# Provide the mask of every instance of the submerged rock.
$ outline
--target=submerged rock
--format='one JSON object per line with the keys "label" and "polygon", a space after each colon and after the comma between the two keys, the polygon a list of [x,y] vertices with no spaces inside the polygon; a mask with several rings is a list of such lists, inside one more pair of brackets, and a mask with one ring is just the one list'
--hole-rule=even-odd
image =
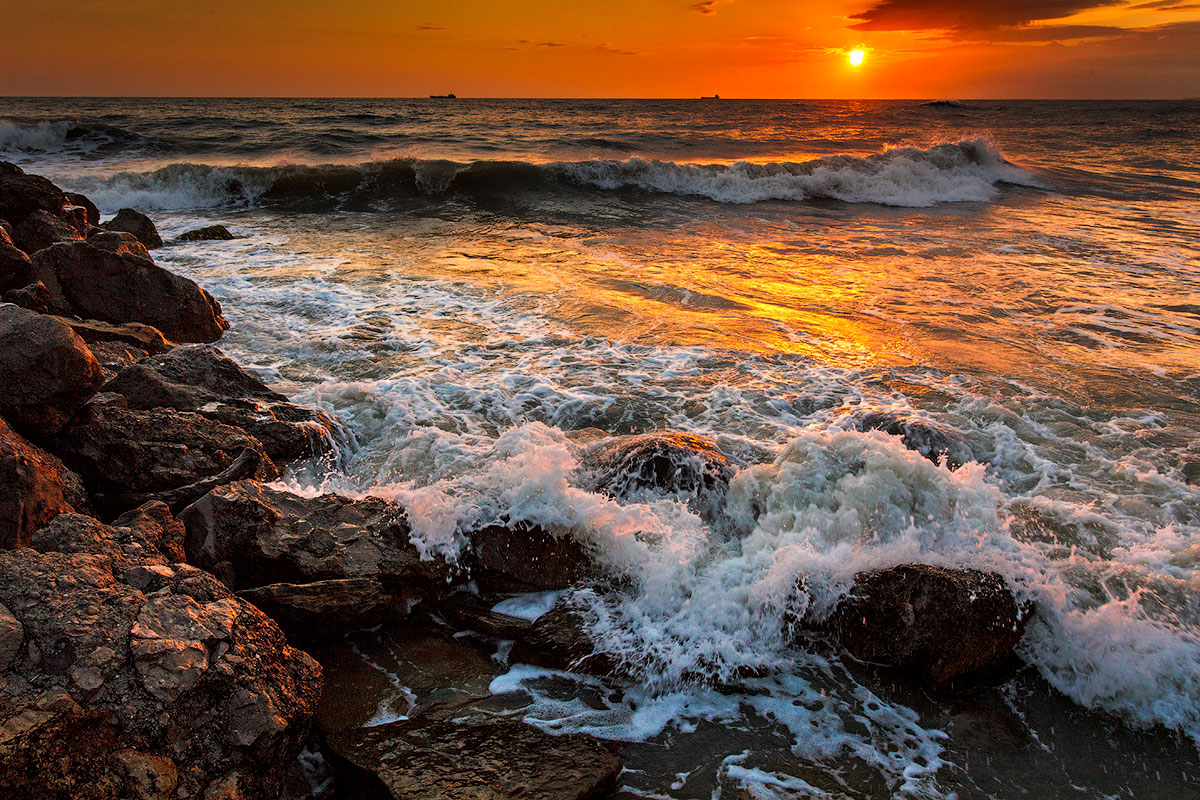
{"label": "submerged rock", "polygon": [[185,232],[178,237],[179,241],[188,242],[210,240],[231,240],[235,238],[233,234],[223,225],[212,225]]}
{"label": "submerged rock", "polygon": [[235,597],[209,575],[185,564],[170,563],[160,544],[172,538],[160,509],[149,508],[130,518],[128,525],[105,526],[87,517],[64,513],[34,537],[34,546],[0,554],[0,797],[119,799],[180,797],[261,800],[278,797],[283,774],[302,746],[320,694],[320,668],[309,656],[288,646],[279,628],[257,609]]}
{"label": "submerged rock", "polygon": [[934,424],[885,412],[872,412],[853,419],[855,426],[860,431],[878,430],[893,436],[898,436],[906,447],[938,464],[944,455],[948,468],[953,470],[976,459],[968,443],[957,433]]}
{"label": "submerged rock", "polygon": [[585,673],[604,677],[615,673],[615,664],[606,654],[596,652],[593,642],[586,632],[583,618],[568,606],[561,603],[535,620],[529,629],[516,639],[510,655],[510,663],[524,663],[551,669]]}
{"label": "submerged rock", "polygon": [[491,800],[589,800],[605,796],[613,790],[623,765],[614,745],[579,735],[551,736],[521,722],[490,719],[418,719],[338,732],[327,737],[336,776],[351,796],[365,800],[380,798],[411,800],[454,798],[487,798]]}
{"label": "submerged rock", "polygon": [[2,305],[0,309],[0,414],[19,431],[36,439],[55,435],[98,388],[104,379],[100,367],[83,341],[66,325],[54,319],[14,305]]}
{"label": "submerged rock", "polygon": [[88,230],[85,210],[78,206],[56,214],[45,211],[36,211],[15,227],[12,236],[13,243],[27,254],[33,254],[58,242],[77,241],[85,238]]}
{"label": "submerged rock", "polygon": [[1000,665],[1010,658],[1023,632],[1025,620],[1015,598],[999,575],[966,569],[944,569],[916,563],[857,575],[851,594],[839,603],[827,626],[842,647],[857,659],[912,674],[932,689],[938,689],[963,676]]}
{"label": "submerged rock", "polygon": [[33,277],[47,284],[54,299],[54,308],[62,313],[114,323],[139,322],[156,327],[172,340],[183,342],[213,342],[229,327],[217,301],[192,281],[161,268],[150,259],[124,252],[114,252],[86,242],[68,242],[58,244],[37,252],[32,259]]}
{"label": "submerged rock", "polygon": [[105,230],[125,232],[132,234],[148,249],[163,247],[163,241],[153,221],[143,213],[130,208],[121,208],[113,219],[100,224]]}
{"label": "submerged rock", "polygon": [[642,499],[649,493],[673,495],[684,501],[696,512],[710,521],[719,514],[734,471],[713,440],[687,433],[651,433],[642,435],[615,437],[592,446],[581,456],[581,464],[588,478],[586,489],[607,494],[619,500],[634,501]]}
{"label": "submerged rock", "polygon": [[60,514],[74,511],[77,504],[82,510],[87,504],[82,485],[78,477],[65,468],[59,459],[26,441],[0,419],[0,550],[28,546],[34,533]]}

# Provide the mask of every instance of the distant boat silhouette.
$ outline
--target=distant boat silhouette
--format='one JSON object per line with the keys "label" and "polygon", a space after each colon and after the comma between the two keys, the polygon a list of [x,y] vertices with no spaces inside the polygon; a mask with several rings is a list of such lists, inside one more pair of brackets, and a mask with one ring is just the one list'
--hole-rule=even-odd
{"label": "distant boat silhouette", "polygon": [[444,95],[430,95],[429,97],[432,99],[457,99],[455,94],[452,93]]}
{"label": "distant boat silhouette", "polygon": [[715,94],[711,96],[701,96],[700,100],[720,100],[720,94]]}

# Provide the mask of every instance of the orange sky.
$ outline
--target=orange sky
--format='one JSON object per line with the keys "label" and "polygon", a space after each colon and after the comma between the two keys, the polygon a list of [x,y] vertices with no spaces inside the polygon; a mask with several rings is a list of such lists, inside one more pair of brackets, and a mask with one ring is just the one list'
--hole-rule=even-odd
{"label": "orange sky", "polygon": [[[779,0],[618,0],[481,2],[469,0],[293,0],[181,2],[177,0],[60,0],[40,3],[0,0],[5,46],[0,53],[0,95],[420,96],[453,91],[460,96],[689,97],[717,92],[726,97],[882,98],[1089,97],[1200,97],[1200,0],[981,0],[816,0],[810,3]],[[845,54],[855,47],[868,52],[864,66],[852,69]]]}

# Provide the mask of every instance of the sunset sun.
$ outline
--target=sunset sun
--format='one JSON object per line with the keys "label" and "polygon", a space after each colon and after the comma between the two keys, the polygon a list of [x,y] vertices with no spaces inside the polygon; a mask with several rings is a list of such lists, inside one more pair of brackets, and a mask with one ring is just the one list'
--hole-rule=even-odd
{"label": "sunset sun", "polygon": [[863,64],[865,57],[865,52],[860,49],[855,49],[849,53],[848,57],[851,65],[857,67]]}

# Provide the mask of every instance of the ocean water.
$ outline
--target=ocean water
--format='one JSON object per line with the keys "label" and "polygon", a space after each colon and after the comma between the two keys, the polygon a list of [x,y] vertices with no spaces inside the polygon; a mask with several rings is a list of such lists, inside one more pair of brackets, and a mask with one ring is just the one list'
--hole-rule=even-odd
{"label": "ocean water", "polygon": [[[355,438],[336,464],[299,464],[285,480],[296,491],[384,495],[407,507],[420,548],[454,559],[475,524],[533,522],[592,544],[618,592],[591,586],[566,596],[584,613],[599,647],[622,664],[631,681],[608,683],[496,661],[481,685],[526,719],[551,731],[583,731],[625,742],[627,796],[756,798],[1181,797],[1200,795],[1200,102],[917,102],[364,100],[70,100],[0,99],[0,156],[92,197],[106,214],[128,205],[151,212],[166,237],[203,224],[226,223],[240,239],[167,246],[157,261],[195,279],[219,299],[233,327],[220,346],[283,392],[338,414]],[[912,561],[995,570],[1036,610],[1018,653],[1024,669],[1007,683],[938,699],[870,673],[816,644],[789,645],[786,620],[827,614],[858,571]],[[599,435],[683,430],[714,437],[737,468],[718,530],[668,496],[623,504],[580,488],[579,448]],[[853,430],[854,416],[879,409],[934,423],[964,436],[977,460],[953,472],[907,450],[893,437]],[[394,683],[397,716],[420,700],[398,665],[415,657],[384,637],[354,645]],[[508,600],[507,611],[534,618],[552,597]]]}

